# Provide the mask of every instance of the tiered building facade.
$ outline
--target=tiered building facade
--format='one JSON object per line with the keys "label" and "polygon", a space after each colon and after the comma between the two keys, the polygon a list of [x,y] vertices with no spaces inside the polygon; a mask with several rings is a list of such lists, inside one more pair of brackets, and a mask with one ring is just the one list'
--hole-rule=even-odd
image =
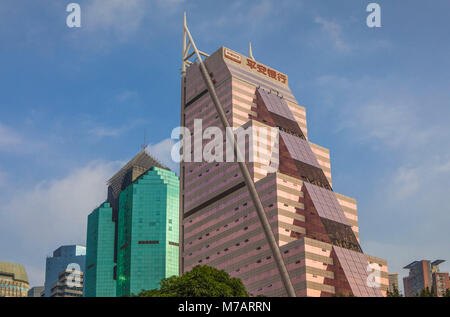
{"label": "tiered building facade", "polygon": [[[387,264],[385,260],[364,254],[360,246],[357,207],[356,200],[333,191],[329,150],[309,141],[305,108],[299,105],[288,86],[288,76],[241,54],[223,47],[204,60],[230,125],[235,128],[277,127],[280,131],[277,144],[255,132],[251,142],[254,151],[247,151],[248,159],[247,163],[293,283],[297,296],[380,296],[385,295],[388,287]],[[286,293],[238,165],[233,162],[186,162],[181,162],[181,209],[183,213],[183,234],[182,266],[184,272],[199,264],[207,264],[226,271],[231,275],[242,279],[249,292],[255,295],[282,296]],[[182,105],[182,125],[194,132],[194,119],[202,119],[203,129],[222,126],[199,69],[198,63],[194,63],[187,70],[185,78]],[[273,165],[278,166],[276,172],[271,169]],[[270,155],[278,149],[278,155]]]}

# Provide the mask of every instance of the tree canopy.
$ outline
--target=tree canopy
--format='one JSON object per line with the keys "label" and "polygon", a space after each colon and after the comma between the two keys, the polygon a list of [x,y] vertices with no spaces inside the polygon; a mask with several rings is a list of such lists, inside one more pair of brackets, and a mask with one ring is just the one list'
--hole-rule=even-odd
{"label": "tree canopy", "polygon": [[232,278],[223,270],[219,270],[209,266],[204,265],[202,266],[199,265],[194,267],[191,271],[187,272],[180,276],[173,276],[169,278],[165,278],[160,281],[160,289],[155,289],[141,292],[138,296],[141,297],[249,297],[249,295],[240,279],[236,278]]}
{"label": "tree canopy", "polygon": [[393,285],[393,289],[392,292],[388,290],[387,293],[387,297],[403,297],[403,295],[401,294],[396,286],[397,285]]}
{"label": "tree canopy", "polygon": [[444,295],[444,297],[450,297],[450,288],[448,289],[446,289],[446,291]]}
{"label": "tree canopy", "polygon": [[429,287],[425,287],[427,288],[422,289],[420,293],[415,296],[420,297],[435,297],[434,290],[434,288],[433,287],[430,291]]}

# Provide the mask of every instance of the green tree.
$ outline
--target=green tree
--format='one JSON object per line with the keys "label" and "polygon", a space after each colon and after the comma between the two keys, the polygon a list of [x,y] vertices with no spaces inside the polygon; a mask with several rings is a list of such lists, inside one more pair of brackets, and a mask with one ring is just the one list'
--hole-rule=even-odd
{"label": "green tree", "polygon": [[450,289],[446,289],[446,291],[443,296],[444,297],[450,297]]}
{"label": "green tree", "polygon": [[237,278],[232,278],[223,270],[219,270],[209,266],[204,265],[202,266],[198,265],[190,271],[185,273],[181,277],[173,276],[169,278],[165,278],[160,281],[160,289],[155,289],[141,292],[138,296],[141,297],[250,297],[241,280]]}
{"label": "green tree", "polygon": [[343,293],[339,292],[341,293],[334,294],[333,297],[355,297],[353,293],[354,292]]}
{"label": "green tree", "polygon": [[430,291],[429,287],[425,287],[427,288],[422,289],[420,293],[415,296],[419,297],[435,297],[434,291],[433,287]]}
{"label": "green tree", "polygon": [[397,288],[396,285],[393,285],[393,290],[392,292],[388,290],[387,293],[387,297],[403,297],[402,295]]}

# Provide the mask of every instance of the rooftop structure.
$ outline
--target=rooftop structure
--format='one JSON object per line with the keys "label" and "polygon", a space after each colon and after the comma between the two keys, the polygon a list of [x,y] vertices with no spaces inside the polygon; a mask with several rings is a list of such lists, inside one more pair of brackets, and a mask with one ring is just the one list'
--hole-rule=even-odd
{"label": "rooftop structure", "polygon": [[29,286],[28,277],[25,268],[20,264],[13,263],[9,262],[0,262],[0,297],[27,297]]}

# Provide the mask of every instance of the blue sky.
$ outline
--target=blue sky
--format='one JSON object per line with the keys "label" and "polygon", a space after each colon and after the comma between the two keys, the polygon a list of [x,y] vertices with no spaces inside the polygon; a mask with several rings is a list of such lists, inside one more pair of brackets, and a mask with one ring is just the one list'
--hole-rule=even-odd
{"label": "blue sky", "polygon": [[[179,123],[179,83],[182,13],[187,10],[189,26],[198,46],[210,54],[222,45],[246,54],[251,40],[255,59],[289,75],[290,86],[299,103],[307,108],[309,140],[331,149],[334,190],[358,199],[361,243],[365,252],[387,259],[391,271],[407,274],[401,267],[416,259],[450,259],[450,124],[450,49],[449,2],[445,0],[423,1],[378,1],[382,10],[382,28],[367,28],[365,8],[371,1],[286,1],[91,0],[78,2],[82,10],[82,28],[70,29],[65,25],[67,1],[2,0],[0,4],[0,187],[0,259],[25,264],[33,286],[43,283],[45,256],[62,244],[85,243],[86,217],[106,196],[106,181],[118,167],[140,150],[145,129],[151,152],[167,163],[171,146],[170,133]],[[443,263],[442,270],[450,271],[450,263]]]}

